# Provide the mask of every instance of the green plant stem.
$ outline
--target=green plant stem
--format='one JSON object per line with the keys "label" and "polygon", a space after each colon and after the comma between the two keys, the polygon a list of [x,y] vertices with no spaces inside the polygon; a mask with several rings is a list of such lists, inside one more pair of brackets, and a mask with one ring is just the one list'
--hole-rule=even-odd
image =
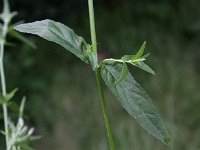
{"label": "green plant stem", "polygon": [[[5,41],[6,37],[8,28],[8,24],[4,22],[3,31],[2,30],[3,36],[3,41],[1,41],[0,46],[0,69],[1,83],[2,95],[5,96],[6,96],[7,92],[6,91],[6,84],[5,79],[4,66],[3,64],[4,50]],[[3,104],[3,108],[4,122],[5,133],[6,141],[6,150],[9,150],[9,144],[8,140],[9,142],[8,133],[8,115],[7,104]]]}
{"label": "green plant stem", "polygon": [[96,77],[98,86],[99,94],[101,102],[102,110],[105,123],[107,132],[107,135],[109,140],[110,148],[111,150],[115,150],[115,148],[113,140],[112,132],[111,130],[109,121],[108,116],[106,103],[103,90],[102,85],[102,79],[100,73],[100,68],[97,68],[95,72],[96,73]]}
{"label": "green plant stem", "polygon": [[93,0],[88,0],[89,13],[90,23],[91,38],[93,47],[93,51],[97,53],[97,46],[96,37],[95,22],[94,11]]}
{"label": "green plant stem", "polygon": [[[113,139],[113,138],[108,117],[107,108],[102,86],[102,80],[100,75],[100,71],[98,67],[95,70],[97,83],[98,85],[98,89],[101,102],[102,107],[102,111],[105,123],[107,134],[109,140],[110,148],[111,150],[115,150]],[[97,53],[97,46],[96,37],[95,22],[94,11],[93,0],[88,0],[89,13],[90,23],[91,37],[93,48],[93,53],[94,51],[96,55]],[[97,59],[96,57],[96,61],[98,61]]]}

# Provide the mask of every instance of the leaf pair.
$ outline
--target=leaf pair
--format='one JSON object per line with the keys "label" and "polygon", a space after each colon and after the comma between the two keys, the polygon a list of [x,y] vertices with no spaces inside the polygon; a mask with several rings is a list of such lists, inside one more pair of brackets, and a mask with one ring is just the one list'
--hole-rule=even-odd
{"label": "leaf pair", "polygon": [[[143,62],[145,60],[137,62],[133,62],[131,61],[132,59],[135,55],[126,55],[121,58],[121,59],[127,63],[128,63],[141,69],[151,74],[155,75],[155,73],[147,64]],[[140,59],[138,60],[143,60],[141,59]]]}
{"label": "leaf pair", "polygon": [[146,41],[145,41],[138,52],[137,51],[136,55],[126,55],[121,58],[121,60],[122,60],[141,69],[151,74],[155,75],[155,72],[146,64],[144,62],[149,55],[150,54],[143,55],[146,45]]}
{"label": "leaf pair", "polygon": [[117,84],[123,80],[126,76],[128,72],[128,68],[127,64],[130,64],[139,68],[151,74],[155,75],[155,72],[146,64],[144,62],[149,55],[150,54],[143,55],[146,45],[146,41],[145,41],[138,52],[137,51],[136,55],[125,55],[120,59],[107,59],[103,60],[100,64],[100,66],[107,62],[114,62],[123,63],[123,68],[121,74],[119,78],[115,83],[116,84]]}
{"label": "leaf pair", "polygon": [[93,67],[93,69],[95,69],[97,65],[97,61],[95,52],[93,52],[91,46],[85,42],[85,40],[81,37],[76,34],[75,33],[73,30],[61,23],[50,20],[44,20],[40,21],[37,21],[32,23],[22,24],[15,27],[14,28],[15,30],[26,33],[34,34],[39,36],[49,41],[55,42],[63,47],[67,50],[74,54],[84,62],[87,63],[91,63]]}

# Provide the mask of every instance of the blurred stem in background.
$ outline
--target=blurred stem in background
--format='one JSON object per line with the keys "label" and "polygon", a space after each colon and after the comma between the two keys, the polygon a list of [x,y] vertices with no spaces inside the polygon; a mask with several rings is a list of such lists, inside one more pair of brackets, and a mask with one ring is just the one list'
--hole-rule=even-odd
{"label": "blurred stem in background", "polygon": [[[0,104],[2,104],[3,108],[4,129],[4,131],[1,131],[5,137],[6,146],[5,144],[5,150],[16,150],[29,149],[33,149],[29,146],[29,142],[32,140],[37,139],[37,137],[33,137],[32,135],[34,131],[34,127],[29,129],[24,123],[23,114],[25,102],[25,98],[26,97],[22,98],[21,104],[19,108],[19,113],[18,120],[16,124],[10,120],[11,117],[9,116],[8,111],[8,107],[10,103],[10,101],[14,96],[17,90],[17,88],[16,88],[10,92],[7,93],[6,87],[6,83],[4,69],[4,46],[8,44],[7,39],[7,35],[11,33],[12,31],[12,27],[10,24],[11,20],[17,15],[17,12],[11,12],[10,9],[9,5],[8,0],[4,0],[3,3],[3,11],[0,15],[0,18],[2,22],[0,25],[0,75],[1,85],[0,100]],[[17,39],[20,39],[25,42],[26,40],[28,44],[28,42],[26,39],[21,36],[21,35],[18,34],[13,36]]]}
{"label": "blurred stem in background", "polygon": [[[4,70],[3,60],[4,54],[4,47],[5,43],[8,30],[8,28],[9,20],[5,18],[3,23],[2,32],[2,38],[0,42],[0,48],[1,46],[0,53],[0,67],[1,83],[2,95],[5,96],[6,96],[7,92],[6,91],[6,84]],[[8,137],[8,118],[7,103],[4,103],[3,106],[4,123],[5,132],[6,142],[6,149],[9,150],[8,141],[9,140]],[[9,11],[9,8],[7,0],[4,0],[4,5],[7,6],[3,8],[8,10],[5,11]]]}
{"label": "blurred stem in background", "polygon": [[[101,102],[102,107],[102,111],[105,123],[107,134],[109,140],[110,148],[111,150],[115,150],[113,139],[113,138],[108,117],[107,108],[105,99],[103,90],[102,85],[102,80],[100,75],[100,71],[98,67],[97,67],[95,71],[96,75],[96,79],[97,81],[99,94]],[[90,23],[91,37],[93,49],[93,53],[94,51],[97,55],[97,48],[96,35],[95,24],[94,9],[93,0],[88,0],[89,13]]]}

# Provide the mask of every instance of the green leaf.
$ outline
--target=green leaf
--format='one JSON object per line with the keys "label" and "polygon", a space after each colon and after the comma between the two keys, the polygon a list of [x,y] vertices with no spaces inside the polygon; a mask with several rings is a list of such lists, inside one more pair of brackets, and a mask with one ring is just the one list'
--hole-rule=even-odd
{"label": "green leaf", "polygon": [[49,41],[55,42],[74,54],[83,61],[87,63],[89,63],[89,61],[87,53],[87,45],[88,45],[83,38],[74,33],[74,31],[68,27],[61,23],[50,20],[44,20],[40,21],[37,21],[32,23],[22,24],[15,26],[14,29],[21,32],[28,33],[32,34],[37,35]]}
{"label": "green leaf", "polygon": [[142,57],[143,54],[146,46],[146,41],[145,41],[138,52],[137,53],[132,59],[132,61],[141,57]]}
{"label": "green leaf", "polygon": [[24,109],[26,100],[26,97],[23,97],[20,105],[19,114],[19,118],[22,118],[23,116]]}
{"label": "green leaf", "polygon": [[143,70],[151,74],[155,75],[155,73],[148,65],[143,62],[140,62],[132,64]]}
{"label": "green leaf", "polygon": [[18,89],[17,88],[15,89],[6,95],[4,96],[0,91],[0,104],[4,104],[9,102],[14,96]]}
{"label": "green leaf", "polygon": [[16,87],[15,89],[10,92],[5,96],[4,97],[6,101],[7,102],[11,100],[14,96],[15,94],[18,90]]}
{"label": "green leaf", "polygon": [[[130,61],[135,55],[125,55],[120,59],[126,62],[139,68],[151,74],[155,75],[155,73],[147,64],[142,61],[138,62],[134,62],[134,63]],[[149,54],[147,54],[141,57],[144,58],[145,56],[145,58],[149,56]]]}
{"label": "green leaf", "polygon": [[150,98],[146,93],[142,87],[138,84],[129,72],[128,73],[128,74],[123,81],[116,85],[115,82],[118,80],[123,69],[122,65],[118,63],[108,63],[110,64],[106,64],[101,68],[101,72],[103,79],[108,87],[117,98],[122,106],[131,116],[135,118],[142,127],[149,133],[161,141],[166,144],[168,144],[170,138],[168,132],[162,122],[159,115],[154,107]]}
{"label": "green leaf", "polygon": [[125,61],[129,61],[136,55],[124,55],[121,59],[121,60]]}
{"label": "green leaf", "polygon": [[126,63],[124,62],[123,64],[123,68],[121,74],[119,78],[115,83],[115,85],[119,84],[120,82],[124,80],[128,73],[128,67]]}
{"label": "green leaf", "polygon": [[148,53],[144,55],[143,54],[142,58],[146,59],[150,54],[151,53]]}
{"label": "green leaf", "polygon": [[142,57],[135,59],[135,55],[125,55],[120,59],[126,62],[131,64],[145,61],[146,59],[143,57]]}

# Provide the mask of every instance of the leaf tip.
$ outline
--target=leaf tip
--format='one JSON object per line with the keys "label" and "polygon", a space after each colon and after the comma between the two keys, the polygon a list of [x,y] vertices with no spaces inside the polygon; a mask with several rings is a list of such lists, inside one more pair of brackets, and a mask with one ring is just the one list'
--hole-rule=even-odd
{"label": "leaf tip", "polygon": [[13,30],[20,31],[18,29],[18,25],[17,25],[13,27]]}
{"label": "leaf tip", "polygon": [[152,72],[152,75],[156,76],[154,75],[156,75],[155,71],[152,70],[151,74]]}
{"label": "leaf tip", "polygon": [[21,25],[15,25],[13,28],[14,30],[19,31],[19,26]]}
{"label": "leaf tip", "polygon": [[145,47],[146,49],[147,41],[144,41],[141,48],[144,52]]}
{"label": "leaf tip", "polygon": [[169,136],[164,139],[164,143],[169,146],[172,147],[172,142],[170,137]]}
{"label": "leaf tip", "polygon": [[23,32],[23,29],[25,24],[21,23],[23,24],[18,24],[13,26],[13,29],[19,32]]}
{"label": "leaf tip", "polygon": [[13,91],[13,93],[15,93],[20,89],[17,88],[16,87]]}

